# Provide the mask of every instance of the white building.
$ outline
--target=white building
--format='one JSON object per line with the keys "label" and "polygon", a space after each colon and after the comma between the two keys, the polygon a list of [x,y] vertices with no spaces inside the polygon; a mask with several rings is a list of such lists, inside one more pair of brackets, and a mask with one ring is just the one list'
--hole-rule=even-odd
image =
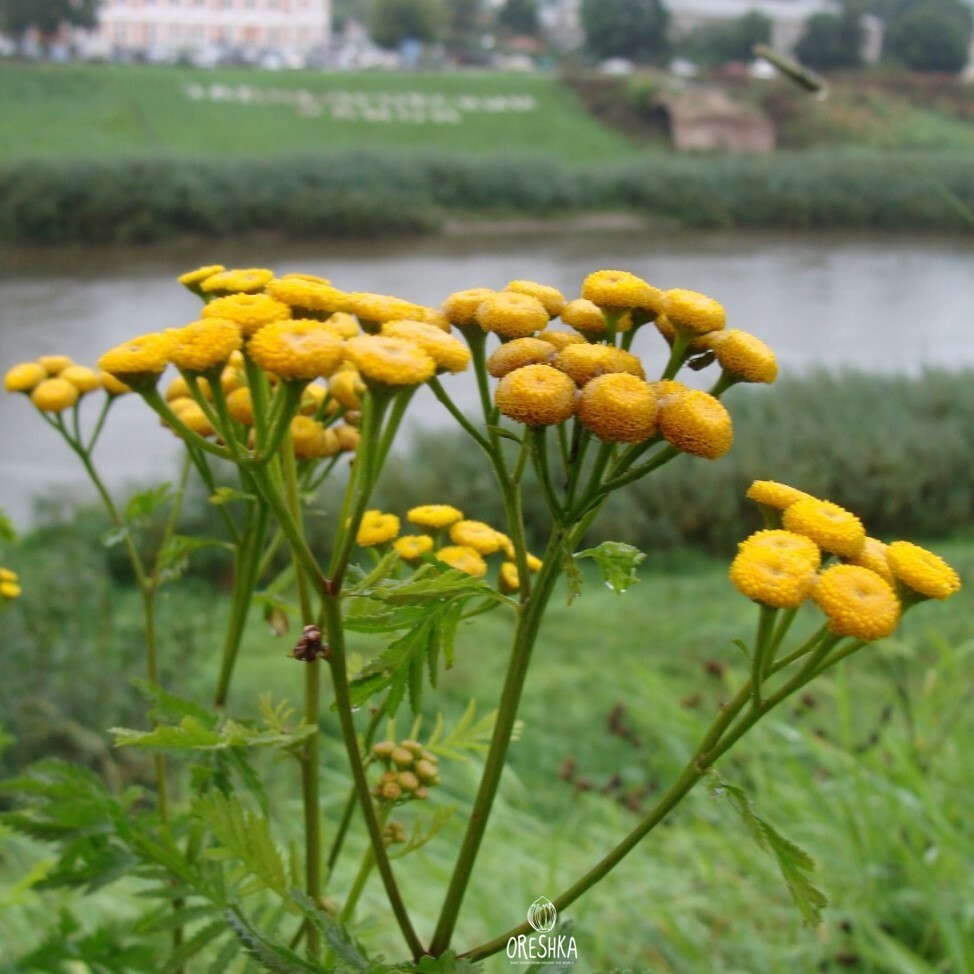
{"label": "white building", "polygon": [[271,51],[286,55],[300,56],[327,45],[330,36],[331,0],[102,0],[99,12],[99,26],[93,37],[100,46],[120,52],[142,52],[173,53],[209,49],[237,50],[249,54]]}

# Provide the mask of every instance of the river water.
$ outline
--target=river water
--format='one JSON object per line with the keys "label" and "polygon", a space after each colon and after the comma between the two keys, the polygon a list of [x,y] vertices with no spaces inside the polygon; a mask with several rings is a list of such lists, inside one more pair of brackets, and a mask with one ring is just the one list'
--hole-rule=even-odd
{"label": "river water", "polygon": [[[612,228],[567,224],[534,229],[475,231],[457,228],[443,237],[358,244],[196,243],[137,249],[0,250],[0,370],[43,354],[64,353],[91,365],[104,350],[139,333],[183,325],[197,316],[199,301],[175,283],[176,275],[205,263],[271,267],[280,273],[299,271],[327,276],[341,289],[392,293],[425,304],[438,305],[449,292],[475,286],[502,287],[514,277],[554,284],[572,298],[586,274],[603,266],[631,270],[662,288],[687,287],[710,294],[726,305],[729,325],[754,332],[776,349],[783,376],[821,367],[855,367],[870,371],[916,373],[927,367],[974,367],[974,239],[910,239],[819,235],[662,232],[630,224]],[[90,496],[75,457],[20,396],[0,397],[0,505],[23,527],[30,521],[33,497],[55,493],[72,498]],[[98,464],[113,487],[170,476],[179,450],[174,439],[133,396],[116,405],[99,449]],[[423,392],[416,400],[411,422],[428,426],[449,422],[438,403]],[[463,376],[446,379],[460,403],[471,403],[470,383]],[[637,350],[651,362],[663,356],[648,328]]]}

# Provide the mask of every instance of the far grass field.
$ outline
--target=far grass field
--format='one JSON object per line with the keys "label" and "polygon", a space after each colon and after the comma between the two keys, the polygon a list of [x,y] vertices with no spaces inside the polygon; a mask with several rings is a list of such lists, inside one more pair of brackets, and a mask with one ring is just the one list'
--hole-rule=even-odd
{"label": "far grass field", "polygon": [[509,151],[545,153],[568,162],[603,162],[637,153],[624,137],[589,117],[572,93],[551,76],[537,74],[372,72],[366,73],[279,72],[112,65],[63,65],[0,63],[0,103],[4,107],[0,132],[0,162],[31,156],[60,157],[165,154],[204,156],[261,156],[316,151],[349,146],[493,154]]}

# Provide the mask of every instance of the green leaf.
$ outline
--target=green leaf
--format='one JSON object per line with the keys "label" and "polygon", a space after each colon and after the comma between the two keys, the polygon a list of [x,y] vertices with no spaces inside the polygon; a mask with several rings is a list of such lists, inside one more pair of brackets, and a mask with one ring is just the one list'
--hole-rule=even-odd
{"label": "green leaf", "polygon": [[105,532],[100,539],[103,546],[107,548],[111,548],[125,541],[129,536],[130,531],[128,525],[124,524],[113,527]]}
{"label": "green leaf", "polygon": [[437,806],[433,808],[428,827],[421,818],[417,818],[413,831],[404,844],[389,848],[389,859],[398,859],[424,846],[438,835],[447,826],[455,811],[455,806]]}
{"label": "green leaf", "polygon": [[168,482],[133,495],[129,499],[124,510],[124,521],[131,523],[146,518],[168,502],[172,496],[172,485]]}
{"label": "green leaf", "polygon": [[240,909],[236,905],[225,909],[224,916],[247,953],[270,974],[323,974],[323,969],[306,961],[283,944],[276,944],[264,937],[252,927]]}
{"label": "green leaf", "polygon": [[159,685],[144,679],[137,678],[132,681],[133,685],[144,698],[153,705],[148,715],[155,720],[164,721],[185,716],[193,717],[207,727],[214,728],[219,724],[220,714],[192,700],[169,692]]}
{"label": "green leaf", "polygon": [[218,547],[233,552],[235,547],[231,544],[217,539],[199,538],[177,534],[171,537],[169,541],[159,554],[158,563],[161,581],[167,581],[174,580],[180,577],[186,569],[191,555],[202,548],[211,547]]}
{"label": "green leaf", "polygon": [[[434,728],[425,744],[428,749],[438,755],[461,761],[469,760],[471,752],[478,753],[487,751],[492,736],[497,714],[495,710],[476,720],[476,702],[471,698],[463,715],[451,731],[443,737],[444,723],[442,715],[438,714]],[[519,739],[524,723],[517,721],[512,734],[512,740]]]}
{"label": "green leaf", "polygon": [[[410,965],[401,969],[408,971],[414,971],[423,974],[478,974],[483,969],[483,965],[465,958],[460,958],[452,951],[448,951],[436,957],[425,955],[414,965]],[[569,969],[562,965],[563,970]]]}
{"label": "green leaf", "polygon": [[620,542],[606,541],[596,547],[580,551],[575,555],[575,559],[591,558],[596,561],[607,587],[619,594],[623,593],[632,585],[639,581],[636,571],[637,567],[647,556],[632,545]]}
{"label": "green leaf", "polygon": [[213,921],[195,932],[170,954],[161,970],[161,974],[177,974],[184,970],[186,962],[212,943],[229,933],[225,921],[221,918]]}
{"label": "green leaf", "polygon": [[291,899],[304,915],[321,933],[325,942],[337,959],[356,971],[367,971],[375,968],[360,946],[356,944],[342,925],[321,909],[302,891],[293,887],[290,891]]}
{"label": "green leaf", "polygon": [[784,880],[807,925],[812,926],[821,923],[821,910],[828,905],[827,896],[810,881],[808,874],[815,871],[815,862],[807,852],[790,840],[784,837],[764,818],[759,814],[744,790],[725,781],[715,770],[711,769],[709,773],[712,779],[711,792],[712,797],[726,797],[740,816],[742,821],[759,847],[774,856]]}
{"label": "green leaf", "polygon": [[566,540],[562,548],[561,554],[562,564],[568,586],[567,604],[571,605],[575,599],[582,593],[584,578],[574,553]]}

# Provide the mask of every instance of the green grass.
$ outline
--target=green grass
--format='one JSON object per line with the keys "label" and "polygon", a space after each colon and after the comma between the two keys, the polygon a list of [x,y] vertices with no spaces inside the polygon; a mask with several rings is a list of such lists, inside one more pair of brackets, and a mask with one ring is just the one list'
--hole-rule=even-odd
{"label": "green grass", "polygon": [[[479,74],[267,72],[113,65],[31,65],[0,63],[0,98],[6,115],[0,135],[0,158],[166,154],[201,156],[266,156],[351,146],[487,154],[514,151],[548,153],[570,162],[603,161],[636,154],[623,137],[593,120],[554,77],[539,75]],[[538,107],[528,111],[467,111],[458,124],[408,121],[343,120],[333,118],[326,104],[321,114],[305,114],[292,104],[252,104],[187,98],[187,86],[222,86],[235,92],[241,84],[266,92],[308,92],[314,103],[346,91],[371,98],[374,107],[378,96],[414,93],[427,97],[441,96],[450,103],[467,95],[483,98],[530,96]]]}

